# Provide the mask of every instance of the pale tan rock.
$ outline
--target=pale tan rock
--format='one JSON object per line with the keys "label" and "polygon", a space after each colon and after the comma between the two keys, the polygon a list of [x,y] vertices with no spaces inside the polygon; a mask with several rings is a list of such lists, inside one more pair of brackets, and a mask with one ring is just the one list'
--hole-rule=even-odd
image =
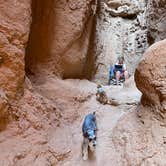
{"label": "pale tan rock", "polygon": [[134,74],[136,66],[137,66],[144,52],[148,46],[147,41],[146,23],[145,16],[146,8],[146,4],[145,0],[108,0],[107,3],[102,1],[99,2],[100,7],[99,9],[99,13],[97,16],[97,21],[95,39],[95,44],[94,51],[97,58],[95,62],[96,66],[96,71],[94,79],[97,83],[108,84],[110,65],[111,65],[116,63],[119,56],[123,56],[125,60],[125,64],[130,75]]}

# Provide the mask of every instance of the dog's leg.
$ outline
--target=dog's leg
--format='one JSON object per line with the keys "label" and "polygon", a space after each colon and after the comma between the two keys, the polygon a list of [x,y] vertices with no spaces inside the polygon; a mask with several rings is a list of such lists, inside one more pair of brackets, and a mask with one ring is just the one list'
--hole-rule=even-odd
{"label": "dog's leg", "polygon": [[83,160],[87,160],[88,158],[88,148],[89,140],[88,139],[84,137],[83,143],[82,146],[82,152]]}

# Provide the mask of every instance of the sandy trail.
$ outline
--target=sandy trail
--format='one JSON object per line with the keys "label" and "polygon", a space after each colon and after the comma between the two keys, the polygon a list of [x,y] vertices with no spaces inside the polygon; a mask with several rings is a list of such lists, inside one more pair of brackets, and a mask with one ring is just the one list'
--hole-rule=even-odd
{"label": "sandy trail", "polygon": [[[33,83],[33,94],[27,90],[24,97],[20,102],[21,106],[19,112],[20,119],[9,124],[7,129],[0,134],[0,166],[85,166],[126,166],[130,165],[134,166],[141,165],[158,165],[165,166],[165,156],[166,152],[165,144],[166,132],[165,121],[156,115],[152,109],[143,107],[139,102],[141,94],[133,85],[133,79],[128,86],[103,86],[109,98],[113,98],[119,102],[120,106],[103,105],[96,101],[96,84],[85,80],[59,80],[51,77],[44,79],[42,76],[41,80],[36,78]],[[81,148],[83,138],[81,129],[83,120],[86,114],[94,112],[92,111],[96,111],[98,128],[97,137],[97,145],[95,153],[86,161],[82,161]]]}
{"label": "sandy trail", "polygon": [[[71,79],[66,81],[69,86],[74,83],[75,87],[74,91],[76,92],[81,89],[81,93],[92,93],[90,98],[86,101],[81,104],[77,107],[77,111],[78,117],[74,119],[72,123],[68,124],[62,124],[60,128],[56,129],[50,129],[48,137],[49,142],[48,143],[49,147],[54,151],[60,154],[65,154],[68,156],[64,160],[59,162],[59,166],[76,166],[87,165],[102,166],[100,165],[106,166],[115,165],[119,166],[117,157],[116,155],[117,153],[112,142],[112,132],[118,121],[122,116],[128,112],[136,107],[136,105],[140,99],[140,93],[132,88],[124,88],[121,86],[106,86],[104,87],[109,97],[115,98],[121,105],[117,107],[112,106],[108,105],[103,105],[97,102],[95,97],[96,85],[92,83],[85,83],[82,81],[78,81],[73,82]],[[81,148],[82,138],[81,127],[84,116],[89,113],[95,111],[96,111],[97,117],[98,132],[97,141],[97,147],[94,155],[90,155],[89,161],[83,161],[81,155]],[[45,85],[35,88],[44,96],[45,96],[51,100],[54,100],[57,102],[57,99],[55,100],[55,94],[58,95],[61,88],[57,89],[55,85],[54,80],[51,81],[53,82],[49,81],[49,85]],[[73,84],[71,87],[71,92],[72,90]],[[65,105],[65,101],[63,101],[64,106]],[[60,82],[59,85],[63,86]]]}

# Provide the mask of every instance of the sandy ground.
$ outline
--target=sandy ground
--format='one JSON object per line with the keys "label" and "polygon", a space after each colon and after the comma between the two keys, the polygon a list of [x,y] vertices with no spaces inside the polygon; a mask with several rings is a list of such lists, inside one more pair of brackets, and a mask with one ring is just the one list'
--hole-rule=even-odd
{"label": "sandy ground", "polygon": [[[40,118],[43,127],[39,128],[39,124],[36,128],[36,121],[33,122],[34,126],[28,128],[20,134],[19,129],[15,128],[16,126],[9,125],[9,128],[0,135],[0,153],[4,155],[0,155],[1,160],[0,165],[5,166],[53,166],[57,165],[64,166],[90,165],[101,166],[101,165],[106,166],[108,165],[121,166],[117,159],[118,154],[112,140],[114,129],[120,119],[130,112],[135,111],[140,99],[140,92],[133,87],[129,85],[125,87],[121,86],[103,86],[107,93],[108,97],[116,99],[120,104],[119,106],[103,105],[96,101],[96,84],[85,80],[66,80],[64,81],[52,78],[42,78],[40,82],[40,79],[32,80],[32,85],[35,92],[39,94],[50,102],[54,104],[61,115],[58,119],[58,125],[48,125],[46,121],[50,121],[51,117],[45,120],[46,113],[41,116],[36,115],[37,123]],[[93,112],[96,111],[98,128],[97,139],[97,147],[95,153],[91,155],[88,161],[83,161],[81,154],[82,135],[81,128],[83,120],[86,114]],[[37,113],[35,111],[31,116],[35,114]]]}
{"label": "sandy ground", "polygon": [[[96,101],[95,93],[96,91],[96,85],[85,80],[84,81],[76,80],[66,80],[65,83],[59,82],[60,86],[59,86],[54,89],[52,85],[44,85],[36,86],[36,88],[41,94],[46,96],[47,98],[51,99],[55,98],[55,94],[59,94],[62,89],[58,87],[64,86],[63,90],[68,87],[65,85],[71,86],[71,91],[73,91],[77,94],[78,90],[80,94],[89,94],[90,96],[87,101],[83,102],[77,109],[78,118],[69,125],[63,124],[60,128],[56,129],[56,130],[52,128],[49,132],[48,137],[48,142],[49,146],[52,150],[57,152],[61,154],[65,154],[69,153],[68,157],[58,164],[63,166],[86,165],[93,165],[97,166],[106,165],[104,166],[111,165],[118,165],[116,158],[116,151],[112,142],[112,132],[118,121],[122,117],[127,113],[133,110],[135,110],[138,103],[140,99],[140,92],[136,90],[136,89],[132,87],[114,86],[104,86],[105,91],[106,91],[109,98],[113,98],[121,104],[117,107],[108,105],[103,105]],[[81,128],[84,116],[89,113],[94,112],[92,111],[96,111],[97,117],[98,130],[97,143],[97,147],[95,153],[91,155],[88,161],[82,161],[81,150],[82,137]],[[53,79],[49,84],[56,84]],[[48,88],[51,87],[51,89]]]}

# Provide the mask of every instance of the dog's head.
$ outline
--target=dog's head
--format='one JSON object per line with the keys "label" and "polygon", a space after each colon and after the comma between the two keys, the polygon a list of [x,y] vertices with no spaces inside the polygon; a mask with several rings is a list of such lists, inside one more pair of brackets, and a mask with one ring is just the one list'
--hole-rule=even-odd
{"label": "dog's head", "polygon": [[87,132],[89,143],[90,144],[88,144],[91,151],[93,152],[95,149],[97,143],[96,140],[96,135],[94,130],[88,130]]}

